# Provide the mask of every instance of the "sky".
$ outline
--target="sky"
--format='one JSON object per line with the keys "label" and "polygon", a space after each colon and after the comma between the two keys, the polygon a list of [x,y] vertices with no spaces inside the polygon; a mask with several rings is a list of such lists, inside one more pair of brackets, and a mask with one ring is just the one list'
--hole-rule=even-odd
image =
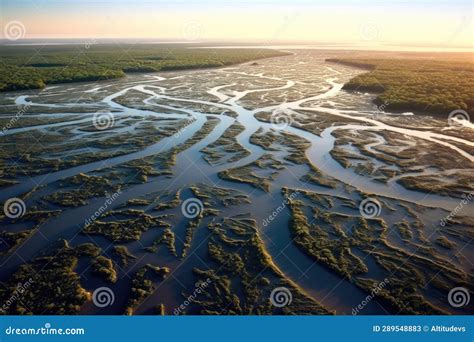
{"label": "sky", "polygon": [[75,38],[86,39],[123,38],[144,38],[148,39],[197,42],[206,41],[230,41],[273,43],[283,42],[372,45],[385,45],[472,48],[474,39],[473,12],[473,2],[469,0],[423,0],[401,1],[335,0],[331,1],[305,0],[256,0],[218,1],[168,0],[0,0],[0,15],[2,30],[2,38],[8,38],[14,27],[21,31],[21,38]]}

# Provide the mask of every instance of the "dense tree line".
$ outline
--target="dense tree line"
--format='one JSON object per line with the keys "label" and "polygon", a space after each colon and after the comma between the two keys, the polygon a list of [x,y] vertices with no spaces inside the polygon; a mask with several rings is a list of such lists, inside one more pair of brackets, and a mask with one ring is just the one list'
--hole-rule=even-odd
{"label": "dense tree line", "polygon": [[462,109],[474,115],[474,62],[467,60],[463,61],[450,59],[396,58],[389,59],[385,58],[381,59],[359,58],[355,59],[345,58],[343,59],[327,59],[327,61],[365,68],[371,71],[357,76],[344,85],[344,89],[355,91],[365,91],[379,93],[376,99],[376,104],[385,104],[387,109],[398,111],[414,111],[445,115],[453,110]]}
{"label": "dense tree line", "polygon": [[98,44],[89,46],[44,46],[38,52],[35,47],[27,46],[2,46],[0,52],[0,91],[43,88],[48,84],[82,81],[92,81],[122,77],[128,72],[151,72],[163,70],[176,70],[217,67],[246,62],[252,60],[287,54],[282,52],[265,49],[190,49],[185,47],[142,45],[125,45],[119,46],[108,44]]}

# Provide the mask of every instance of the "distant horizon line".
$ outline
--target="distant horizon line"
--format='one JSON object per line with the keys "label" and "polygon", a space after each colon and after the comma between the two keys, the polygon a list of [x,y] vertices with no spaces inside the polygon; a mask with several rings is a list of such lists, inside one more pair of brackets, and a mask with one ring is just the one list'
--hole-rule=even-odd
{"label": "distant horizon line", "polygon": [[57,45],[73,45],[87,43],[94,45],[97,44],[110,44],[117,41],[130,42],[137,44],[141,43],[154,44],[198,45],[215,44],[221,46],[227,44],[231,47],[256,47],[275,48],[279,46],[283,47],[310,47],[315,49],[342,48],[350,50],[352,48],[359,50],[393,51],[408,52],[474,52],[474,46],[453,46],[445,47],[437,45],[423,44],[405,44],[383,43],[366,44],[346,42],[327,42],[305,41],[281,41],[273,42],[240,40],[236,39],[222,40],[203,40],[197,41],[168,38],[158,38],[120,37],[95,38],[87,37],[62,38],[54,37],[36,37],[34,38],[24,38],[12,41],[5,38],[0,38],[1,45],[8,46],[21,46],[46,44]]}

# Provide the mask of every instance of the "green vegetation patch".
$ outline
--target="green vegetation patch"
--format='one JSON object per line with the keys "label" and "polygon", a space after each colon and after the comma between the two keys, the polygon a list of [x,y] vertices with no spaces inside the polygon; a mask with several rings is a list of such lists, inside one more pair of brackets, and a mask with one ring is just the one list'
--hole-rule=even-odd
{"label": "green vegetation patch", "polygon": [[140,304],[149,296],[155,291],[156,287],[155,283],[153,279],[157,277],[161,280],[165,278],[170,271],[169,269],[165,267],[161,268],[150,264],[147,265],[139,269],[134,276],[132,280],[132,286],[130,292],[128,302],[125,311],[125,315],[132,315]]}
{"label": "green vegetation patch", "polygon": [[97,256],[92,262],[92,273],[101,277],[111,283],[115,283],[117,280],[117,273],[113,264],[112,260],[106,257],[102,256]]}
{"label": "green vegetation patch", "polygon": [[[275,178],[279,170],[283,169],[283,164],[279,161],[273,158],[271,154],[266,154],[257,160],[244,166],[219,172],[218,175],[221,179],[237,182],[246,183],[264,191],[268,192],[270,189],[271,180]],[[262,170],[264,170],[264,174],[262,174]]]}
{"label": "green vegetation patch", "polygon": [[414,111],[447,116],[452,111],[458,109],[466,110],[469,114],[474,115],[474,65],[468,58],[464,61],[444,59],[439,57],[434,59],[418,58],[344,58],[340,59],[334,58],[326,59],[327,62],[332,62],[369,69],[369,72],[357,76],[344,85],[344,89],[356,91],[379,93],[375,101],[377,105],[383,105],[387,109],[397,111]]}
{"label": "green vegetation patch", "polygon": [[120,193],[120,186],[112,184],[110,180],[105,177],[99,176],[88,175],[81,173],[58,183],[60,187],[80,187],[77,189],[62,191],[57,191],[44,197],[45,200],[58,205],[68,207],[76,207],[86,205],[90,199],[105,196],[114,193]]}
{"label": "green vegetation patch", "polygon": [[[219,219],[212,223],[208,227],[212,233],[208,243],[208,254],[214,266],[208,269],[202,269],[194,268],[194,274],[198,280],[196,284],[200,291],[196,291],[191,295],[183,293],[184,297],[190,301],[190,305],[182,313],[193,314],[218,315],[258,315],[281,314],[327,314],[331,313],[320,304],[304,294],[297,286],[287,280],[272,262],[270,257],[267,253],[264,245],[258,234],[255,221],[246,215],[235,216],[235,217]],[[290,305],[280,308],[273,306],[270,301],[271,290],[279,286],[287,287],[292,294],[292,301]]]}
{"label": "green vegetation patch", "polygon": [[162,245],[166,246],[169,251],[173,256],[177,256],[176,245],[175,246],[176,240],[175,234],[170,228],[166,228],[163,232],[161,236],[156,239],[152,242],[151,246],[145,247],[144,250],[151,253],[155,253],[157,252],[160,245]]}
{"label": "green vegetation patch", "polygon": [[[61,211],[51,211],[37,210],[39,208],[31,207],[21,217],[14,219],[9,219],[1,213],[0,216],[0,226],[12,223],[21,225],[22,231],[13,232],[5,230],[0,230],[0,256],[9,254],[18,246],[35,233],[38,228],[44,223],[52,217],[58,215]],[[29,230],[24,228],[29,227]]]}
{"label": "green vegetation patch", "polygon": [[84,81],[94,81],[124,77],[126,72],[150,72],[221,67],[258,59],[286,55],[287,53],[266,49],[192,49],[182,46],[171,45],[167,46],[156,46],[144,44],[138,44],[131,46],[122,45],[118,47],[112,44],[94,44],[87,49],[80,47],[63,45],[59,46],[43,46],[40,51],[31,46],[2,46],[0,54],[0,91],[43,88],[48,84]]}
{"label": "green vegetation patch", "polygon": [[[2,303],[8,303],[4,313],[12,315],[23,315],[27,314],[42,315],[68,315],[78,313],[82,305],[92,297],[80,284],[80,276],[74,271],[80,257],[90,257],[98,255],[101,249],[88,243],[77,247],[70,247],[64,239],[58,246],[54,248],[47,254],[36,257],[29,263],[22,265],[10,278],[7,283],[0,286],[0,299]],[[20,285],[22,290],[17,289]]]}
{"label": "green vegetation patch", "polygon": [[200,151],[205,154],[204,159],[212,165],[214,165],[225,162],[230,163],[237,161],[251,154],[250,151],[241,146],[236,140],[237,136],[244,131],[244,126],[237,122],[235,122],[214,142],[210,144]]}
{"label": "green vegetation patch", "polygon": [[[400,314],[447,314],[433,302],[426,294],[428,284],[436,294],[445,300],[450,289],[461,284],[470,290],[471,276],[440,254],[420,235],[424,227],[419,225],[419,221],[409,222],[407,220],[396,222],[393,228],[389,229],[387,222],[380,218],[368,219],[361,217],[328,212],[325,207],[335,201],[336,197],[330,197],[331,202],[323,199],[326,195],[312,195],[308,192],[302,192],[309,201],[295,200],[288,201],[292,216],[290,227],[295,245],[319,263],[345,278],[369,293],[383,281],[385,285],[381,291],[377,294],[377,298],[389,312]],[[391,229],[396,229],[405,243],[416,249],[416,254],[411,247],[407,250],[394,245],[388,237]],[[369,256],[375,260],[378,270],[373,274],[364,261]],[[451,241],[441,237],[434,242],[446,248],[452,247]],[[314,214],[310,221],[308,218],[308,210]],[[416,244],[412,242],[415,238],[423,244]],[[359,257],[361,252],[368,256],[363,258]],[[283,189],[284,195],[292,191]],[[358,210],[356,204],[354,210]]]}
{"label": "green vegetation patch", "polygon": [[206,184],[199,184],[190,188],[194,195],[202,200],[205,208],[204,215],[210,214],[209,211],[216,211],[218,206],[222,206],[227,207],[237,205],[250,203],[249,197],[245,194],[237,190],[208,185]]}
{"label": "green vegetation patch", "polygon": [[130,253],[127,247],[122,245],[118,245],[113,247],[113,253],[120,258],[120,259],[122,266],[127,266],[129,262],[129,261],[137,259],[137,257]]}
{"label": "green vegetation patch", "polygon": [[[100,220],[96,220],[85,226],[82,232],[83,234],[96,235],[101,235],[114,242],[119,242],[136,241],[140,240],[142,233],[152,228],[168,228],[170,225],[162,220],[161,217],[156,217],[146,214],[142,211],[128,209],[130,210],[114,211],[110,211],[101,216]],[[118,219],[119,217],[123,217],[123,219]],[[115,218],[115,221],[109,220]],[[109,219],[106,221],[103,219]]]}

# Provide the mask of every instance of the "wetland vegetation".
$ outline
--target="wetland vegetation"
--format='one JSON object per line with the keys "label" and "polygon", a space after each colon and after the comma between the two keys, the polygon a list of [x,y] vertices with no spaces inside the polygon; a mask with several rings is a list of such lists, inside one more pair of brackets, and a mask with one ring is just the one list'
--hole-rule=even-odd
{"label": "wetland vegetation", "polygon": [[[473,292],[474,223],[473,212],[474,134],[471,127],[450,127],[446,114],[453,108],[472,112],[472,68],[463,55],[431,59],[418,55],[311,50],[220,49],[138,45],[122,56],[110,45],[96,44],[76,56],[75,51],[83,47],[48,46],[30,61],[26,57],[33,47],[2,47],[0,89],[0,174],[0,248],[0,314],[252,315],[349,314],[378,288],[376,295],[358,314],[470,314],[472,307],[453,308],[447,299],[450,289],[461,286]],[[106,287],[114,296],[109,306],[96,305],[94,291]],[[282,291],[283,304],[275,303],[275,291]],[[398,111],[412,111],[416,115],[401,115]],[[107,126],[97,125],[99,115]],[[362,204],[370,201],[367,213]]]}
{"label": "wetland vegetation", "polygon": [[213,68],[236,64],[258,59],[284,55],[286,53],[264,49],[247,49],[243,50],[227,49],[193,49],[181,48],[175,45],[166,46],[138,45],[119,47],[114,44],[85,44],[79,47],[66,45],[43,46],[39,52],[30,46],[2,46],[0,53],[0,91],[28,89],[40,89],[51,84],[71,82],[89,82],[124,77],[126,73],[167,71],[193,69]]}
{"label": "wetland vegetation", "polygon": [[471,54],[460,55],[459,57],[448,56],[411,54],[398,58],[335,58],[327,59],[328,62],[340,63],[370,70],[369,72],[356,76],[344,85],[344,89],[363,92],[369,91],[379,94],[375,100],[376,104],[388,110],[418,112],[441,115],[445,116],[452,111],[461,109],[467,111],[470,115],[474,115],[474,90],[472,86],[474,82],[474,65]]}

